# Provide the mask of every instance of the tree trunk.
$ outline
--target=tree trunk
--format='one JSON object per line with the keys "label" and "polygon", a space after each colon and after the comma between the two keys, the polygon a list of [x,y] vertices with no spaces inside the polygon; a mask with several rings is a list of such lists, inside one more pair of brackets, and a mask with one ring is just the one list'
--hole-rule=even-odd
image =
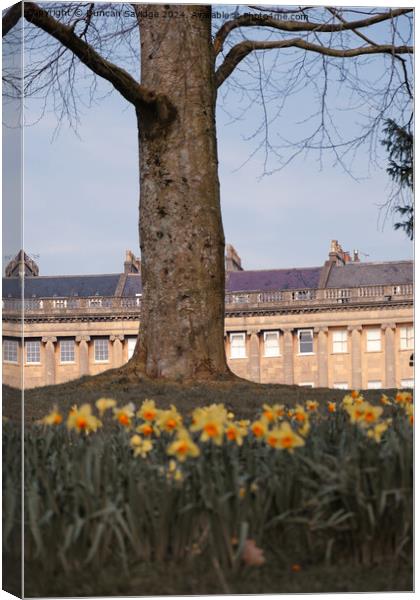
{"label": "tree trunk", "polygon": [[[216,88],[214,81],[214,58],[211,40],[211,10],[209,6],[173,5],[137,5],[141,40],[141,78],[144,85],[167,96],[175,107],[176,116],[169,126],[160,128],[155,115],[138,115],[140,158],[140,222],[141,270],[143,290],[139,338],[132,364],[139,367],[148,377],[175,379],[215,379],[230,373],[226,363],[224,345],[224,238],[220,205],[215,117]],[[141,18],[145,11],[158,12],[159,18]],[[165,10],[176,15],[171,18],[162,17]]]}

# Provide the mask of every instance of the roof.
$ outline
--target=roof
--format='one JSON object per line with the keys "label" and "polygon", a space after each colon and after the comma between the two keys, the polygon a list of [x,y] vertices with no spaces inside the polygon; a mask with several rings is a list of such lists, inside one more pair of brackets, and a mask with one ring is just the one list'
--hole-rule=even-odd
{"label": "roof", "polygon": [[313,267],[311,268],[289,269],[263,270],[255,271],[232,271],[227,273],[226,291],[263,291],[293,289],[312,288],[317,288],[322,268],[320,267]]}
{"label": "roof", "polygon": [[[103,296],[113,296],[115,292],[120,276],[119,274],[112,274],[108,275],[91,275],[69,276],[43,276],[25,277],[24,284],[24,292],[25,298],[42,297],[68,297],[73,296],[86,297],[98,295]],[[3,278],[3,298],[18,298],[20,295],[20,282],[19,278],[6,278]]]}
{"label": "roof", "polygon": [[354,263],[354,262],[341,266],[334,265],[330,272],[327,283],[327,288],[344,288],[373,285],[413,284],[413,261],[394,261],[390,262]]}
{"label": "roof", "polygon": [[141,276],[138,274],[128,274],[124,287],[122,295],[125,297],[132,297],[142,292]]}

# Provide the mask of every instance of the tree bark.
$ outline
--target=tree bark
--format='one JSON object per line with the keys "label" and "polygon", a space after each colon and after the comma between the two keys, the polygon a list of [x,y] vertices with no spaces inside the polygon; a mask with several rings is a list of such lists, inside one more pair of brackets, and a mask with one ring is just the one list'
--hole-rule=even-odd
{"label": "tree bark", "polygon": [[[141,42],[141,83],[151,89],[157,89],[169,98],[176,111],[176,116],[169,125],[161,127],[155,115],[138,110],[140,161],[140,222],[141,270],[143,291],[139,337],[132,363],[149,377],[187,380],[214,379],[228,375],[224,346],[224,239],[220,203],[215,115],[216,89],[214,77],[214,56],[211,40],[211,10],[209,6],[174,5],[137,5]],[[141,13],[158,9],[159,18],[142,18]],[[176,13],[179,17],[163,18],[165,11]]]}

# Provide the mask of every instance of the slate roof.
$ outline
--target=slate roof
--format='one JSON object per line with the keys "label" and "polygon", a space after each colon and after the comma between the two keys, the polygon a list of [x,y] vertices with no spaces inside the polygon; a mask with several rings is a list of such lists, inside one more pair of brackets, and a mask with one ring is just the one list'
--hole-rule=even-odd
{"label": "slate roof", "polygon": [[[42,297],[68,297],[73,296],[86,297],[98,295],[103,296],[114,296],[120,275],[118,274],[111,274],[109,275],[92,275],[70,276],[45,276],[25,277],[25,286],[24,290],[25,298]],[[3,278],[3,298],[17,298],[20,296],[19,289],[20,285],[19,278]]]}
{"label": "slate roof", "polygon": [[330,272],[327,283],[327,288],[345,288],[369,285],[413,284],[413,261],[392,261],[394,262],[348,263],[343,266],[333,266]]}
{"label": "slate roof", "polygon": [[[81,297],[100,296],[114,296],[121,274],[106,274],[105,275],[49,276],[25,277],[25,298],[41,297],[45,298],[77,296]],[[249,271],[237,271],[227,272],[226,283],[226,292],[268,291],[294,289],[317,289],[322,267]],[[413,261],[393,261],[395,262],[361,263],[348,263],[343,266],[332,266],[327,283],[327,288],[345,288],[372,285],[413,284]],[[142,291],[140,274],[128,274],[126,280],[122,295],[126,297],[133,297]],[[20,281],[18,277],[4,277],[3,282],[3,298],[20,298]]]}
{"label": "slate roof", "polygon": [[313,268],[290,269],[263,270],[255,271],[233,271],[227,273],[226,291],[262,291],[279,290],[308,288],[310,289],[317,288],[321,271],[321,267],[311,267]]}

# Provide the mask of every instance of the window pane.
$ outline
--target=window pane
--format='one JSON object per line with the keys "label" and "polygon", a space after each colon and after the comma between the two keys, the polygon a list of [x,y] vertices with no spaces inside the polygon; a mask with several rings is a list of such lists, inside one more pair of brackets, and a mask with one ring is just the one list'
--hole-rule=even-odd
{"label": "window pane", "polygon": [[368,381],[368,389],[381,389],[382,387],[382,382],[380,381]]}
{"label": "window pane", "polygon": [[75,362],[74,340],[61,340],[60,343],[60,358],[61,362]]}
{"label": "window pane", "polygon": [[400,348],[403,350],[410,349],[410,350],[414,348],[414,328],[412,327],[402,327],[400,331]]}
{"label": "window pane", "polygon": [[402,379],[401,382],[401,387],[404,388],[414,388],[414,379]]}
{"label": "window pane", "polygon": [[367,330],[367,350],[368,352],[379,351],[381,350],[381,333],[380,329],[371,329]]}
{"label": "window pane", "polygon": [[3,362],[9,362],[18,363],[18,342],[13,340],[4,340],[3,345]]}
{"label": "window pane", "polygon": [[338,331],[334,331],[333,334],[333,353],[343,353],[347,352],[347,331],[345,330],[342,330]]}
{"label": "window pane", "polygon": [[238,334],[230,334],[231,350],[231,358],[246,358],[245,339],[245,334],[240,333]]}
{"label": "window pane", "polygon": [[335,383],[333,387],[335,388],[333,389],[340,389],[347,390],[348,388],[348,384],[346,383]]}
{"label": "window pane", "polygon": [[130,359],[133,355],[137,339],[136,337],[131,337],[129,338],[128,339],[128,359]]}
{"label": "window pane", "polygon": [[279,347],[279,337],[278,332],[264,332],[264,355],[267,357],[280,356]]}
{"label": "window pane", "polygon": [[312,331],[300,331],[299,334],[299,352],[302,353],[312,353],[313,351],[313,336]]}
{"label": "window pane", "polygon": [[108,340],[106,339],[96,339],[94,342],[95,356],[95,360],[96,362],[103,361],[108,361],[109,359],[108,344]]}
{"label": "window pane", "polygon": [[40,363],[40,342],[38,341],[29,341],[25,343],[26,351],[26,362],[29,363]]}

